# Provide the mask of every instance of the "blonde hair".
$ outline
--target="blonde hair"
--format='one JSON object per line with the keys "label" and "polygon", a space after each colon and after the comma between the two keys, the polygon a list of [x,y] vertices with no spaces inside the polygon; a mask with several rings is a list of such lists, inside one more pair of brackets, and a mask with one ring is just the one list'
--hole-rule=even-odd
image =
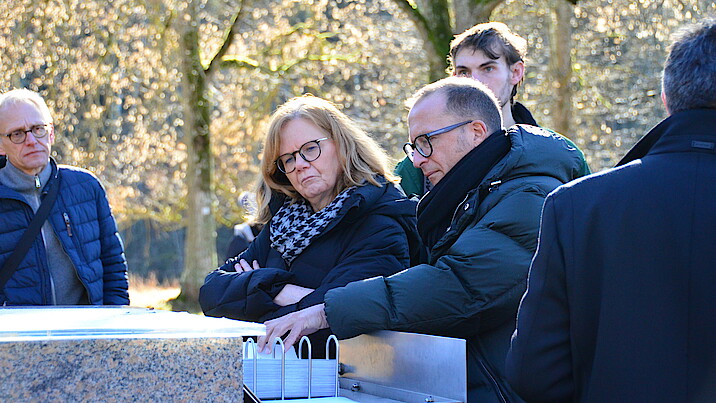
{"label": "blonde hair", "polygon": [[368,183],[378,186],[382,186],[375,176],[380,175],[392,182],[397,182],[397,178],[391,173],[389,157],[379,144],[331,102],[312,95],[308,94],[303,96],[292,98],[277,109],[271,117],[264,145],[261,173],[256,190],[258,209],[255,221],[266,224],[272,217],[269,204],[273,193],[280,193],[296,201],[304,199],[291,184],[286,175],[279,170],[275,163],[280,151],[281,132],[288,122],[297,119],[306,119],[326,133],[328,138],[332,139],[336,145],[341,173],[333,191],[334,197],[347,188],[353,186],[362,186]]}

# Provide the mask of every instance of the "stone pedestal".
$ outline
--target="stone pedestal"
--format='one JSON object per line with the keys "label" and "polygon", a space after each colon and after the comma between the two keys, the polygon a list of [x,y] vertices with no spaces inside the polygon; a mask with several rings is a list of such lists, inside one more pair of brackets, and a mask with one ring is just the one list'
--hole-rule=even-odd
{"label": "stone pedestal", "polygon": [[242,401],[242,367],[240,338],[198,338],[194,339],[125,339],[0,343],[0,401],[26,402],[31,401],[106,401]]}
{"label": "stone pedestal", "polygon": [[26,311],[18,309],[0,309],[0,401],[17,402],[106,402],[147,401],[157,402],[242,401],[242,335],[257,335],[263,333],[262,326],[224,319],[207,318],[183,313],[148,311],[129,308],[108,310],[81,308],[31,308]]}

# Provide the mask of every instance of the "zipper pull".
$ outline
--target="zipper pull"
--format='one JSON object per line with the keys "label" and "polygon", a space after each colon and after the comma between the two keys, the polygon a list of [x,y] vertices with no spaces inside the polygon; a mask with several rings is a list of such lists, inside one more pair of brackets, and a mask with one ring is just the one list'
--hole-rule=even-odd
{"label": "zipper pull", "polygon": [[39,175],[35,175],[34,180],[35,178],[35,185],[36,189],[40,189],[41,187],[41,185]]}
{"label": "zipper pull", "polygon": [[492,182],[491,182],[489,187],[487,191],[492,192],[498,189],[502,182],[501,180],[497,180]]}
{"label": "zipper pull", "polygon": [[72,237],[72,232],[71,228],[70,221],[68,214],[66,212],[62,214],[66,225],[66,229],[69,236]]}

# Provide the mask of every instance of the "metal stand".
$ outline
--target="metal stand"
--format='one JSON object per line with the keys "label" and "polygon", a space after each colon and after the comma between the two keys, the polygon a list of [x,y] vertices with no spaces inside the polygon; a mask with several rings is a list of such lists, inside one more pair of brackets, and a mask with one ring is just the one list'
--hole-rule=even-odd
{"label": "metal stand", "polygon": [[[244,383],[251,386],[260,399],[294,399],[299,398],[326,403],[333,402],[387,403],[404,402],[428,402],[455,403],[466,402],[466,342],[461,339],[387,331],[383,331],[338,342],[334,335],[330,337],[326,346],[326,358],[331,343],[336,343],[336,358],[312,360],[310,341],[305,337],[301,339],[299,346],[308,345],[308,358],[287,359],[282,352],[280,359],[274,355],[272,359],[256,359],[256,344],[252,341],[246,342],[244,347],[253,349],[252,358],[244,358]],[[283,353],[283,342],[277,338],[276,342]],[[297,403],[305,400],[293,400]]]}

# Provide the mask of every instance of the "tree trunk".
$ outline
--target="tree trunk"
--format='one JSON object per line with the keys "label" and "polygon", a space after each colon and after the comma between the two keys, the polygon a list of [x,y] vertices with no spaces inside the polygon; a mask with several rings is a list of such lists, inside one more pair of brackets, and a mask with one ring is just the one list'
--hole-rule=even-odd
{"label": "tree trunk", "polygon": [[450,7],[447,0],[421,0],[417,1],[417,8],[408,0],[394,0],[394,3],[402,9],[413,22],[424,42],[424,49],[426,53],[427,61],[429,68],[429,81],[431,82],[445,77],[447,65],[446,58],[449,48],[449,43],[453,36],[453,31],[450,19]]}
{"label": "tree trunk", "polygon": [[210,104],[206,97],[207,89],[206,75],[200,59],[198,24],[198,1],[189,1],[186,6],[186,18],[182,21],[183,71],[184,111],[184,138],[186,143],[188,160],[186,177],[187,183],[187,210],[185,218],[186,228],[185,253],[185,265],[181,280],[181,293],[180,300],[188,307],[198,302],[199,289],[207,272],[217,266],[216,243],[216,231],[213,210],[214,191],[213,186],[213,160],[209,127],[210,117]]}
{"label": "tree trunk", "polygon": [[453,0],[453,4],[455,12],[455,32],[458,34],[475,25],[481,23],[488,22],[493,11],[504,0]]}
{"label": "tree trunk", "polygon": [[574,14],[574,8],[564,0],[553,0],[553,4],[550,10],[550,61],[549,65],[555,97],[553,109],[553,130],[570,137],[570,126],[572,111],[572,88],[570,84],[572,75],[572,32],[571,19]]}

